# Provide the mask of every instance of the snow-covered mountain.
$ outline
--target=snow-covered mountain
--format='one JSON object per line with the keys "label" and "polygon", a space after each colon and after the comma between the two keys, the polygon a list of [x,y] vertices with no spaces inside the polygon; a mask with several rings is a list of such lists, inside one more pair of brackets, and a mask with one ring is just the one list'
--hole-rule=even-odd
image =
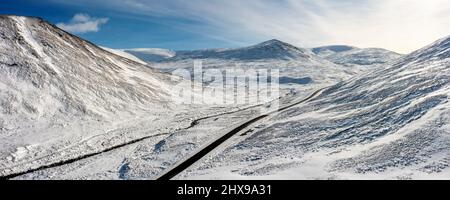
{"label": "snow-covered mountain", "polygon": [[0,20],[0,176],[28,170],[97,152],[140,138],[171,131],[184,126],[189,126],[191,122],[190,117],[180,119],[184,112],[183,107],[172,105],[170,93],[172,89],[172,76],[127,58],[115,55],[58,28],[41,19],[35,18],[1,15]]}
{"label": "snow-covered mountain", "polygon": [[331,85],[349,78],[355,75],[365,72],[368,69],[357,66],[344,66],[333,63],[312,53],[309,49],[299,48],[284,42],[277,40],[270,40],[252,46],[240,48],[200,50],[179,52],[173,57],[154,64],[153,66],[160,69],[170,71],[181,68],[186,69],[192,69],[194,60],[202,61],[202,66],[204,70],[211,69],[217,69],[221,70],[232,69],[246,70],[253,69],[261,70],[268,69],[278,69],[280,77],[279,82],[283,91],[282,93],[295,91],[305,95],[306,91],[327,85]]}
{"label": "snow-covered mountain", "polygon": [[350,66],[359,66],[380,65],[396,59],[403,55],[391,51],[379,48],[359,48],[351,46],[339,45],[324,46],[310,49],[299,48],[287,43],[274,39],[255,45],[242,48],[220,49],[191,50],[181,51],[174,51],[166,49],[152,48],[120,49],[113,49],[105,48],[106,50],[137,61],[143,61],[148,63],[161,62],[170,62],[181,61],[191,59],[207,59],[232,60],[246,62],[262,60],[298,60],[313,57],[310,52],[313,54],[339,65]]}
{"label": "snow-covered mountain", "polygon": [[319,47],[311,49],[315,54],[332,62],[338,64],[348,66],[356,65],[361,66],[381,65],[395,60],[401,57],[402,55],[385,49],[377,48],[359,48],[350,46],[340,45],[333,45],[331,46],[327,46]]}
{"label": "snow-covered mountain", "polygon": [[306,104],[288,109],[272,117],[268,120],[253,128],[253,132],[250,136],[239,139],[234,144],[215,154],[216,156],[197,165],[180,177],[220,178],[245,176],[247,178],[252,177],[301,179],[353,179],[357,178],[370,179],[416,179],[441,178],[448,179],[450,175],[450,58],[450,37],[447,37],[396,61],[386,68],[340,83],[325,90],[322,94]]}
{"label": "snow-covered mountain", "polygon": [[283,60],[294,60],[300,58],[307,58],[308,56],[304,49],[299,48],[284,42],[274,39],[256,45],[243,48],[225,49],[212,49],[206,50],[184,51],[178,51],[175,56],[169,59],[172,61],[176,60],[195,59],[216,59],[239,60],[248,60],[246,61],[255,60],[282,59]]}
{"label": "snow-covered mountain", "polygon": [[293,60],[307,56],[306,49],[302,49],[281,41],[274,39],[255,45],[242,48],[220,49],[191,50],[179,51],[174,51],[166,49],[154,48],[117,49],[112,49],[106,48],[106,49],[119,54],[123,52],[130,54],[142,60],[150,63],[153,62],[170,62],[189,59],[212,59],[233,60],[250,61],[274,59]]}
{"label": "snow-covered mountain", "polygon": [[73,113],[89,113],[93,115],[104,115],[133,105],[137,106],[161,101],[163,97],[167,95],[167,80],[171,79],[169,75],[160,73],[146,66],[125,58],[117,56],[101,49],[90,43],[74,36],[70,35],[40,19],[10,16],[1,16],[2,27],[1,40],[1,71],[2,95],[6,95],[1,98],[3,113],[27,115],[38,117],[49,114],[64,112]]}

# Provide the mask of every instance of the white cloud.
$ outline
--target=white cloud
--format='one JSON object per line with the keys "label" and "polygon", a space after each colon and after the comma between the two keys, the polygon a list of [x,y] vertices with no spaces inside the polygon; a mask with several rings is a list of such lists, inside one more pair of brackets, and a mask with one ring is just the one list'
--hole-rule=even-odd
{"label": "white cloud", "polygon": [[186,30],[198,32],[206,37],[213,37],[231,43],[239,44],[274,38],[281,39],[296,45],[309,47],[313,46],[333,44],[345,44],[363,47],[380,47],[404,53],[410,52],[426,45],[442,37],[450,35],[450,5],[447,0],[342,0],[338,1],[334,0],[228,0],[172,0],[168,1],[152,0],[100,0],[93,2],[89,0],[79,0],[78,3],[115,10],[122,13],[142,16],[175,17],[191,20],[199,23],[180,23],[175,25]]}
{"label": "white cloud", "polygon": [[98,32],[100,27],[100,25],[107,23],[109,19],[107,18],[94,18],[90,16],[87,14],[81,13],[75,14],[69,23],[61,23],[55,24],[62,29],[72,33],[81,33],[94,32]]}

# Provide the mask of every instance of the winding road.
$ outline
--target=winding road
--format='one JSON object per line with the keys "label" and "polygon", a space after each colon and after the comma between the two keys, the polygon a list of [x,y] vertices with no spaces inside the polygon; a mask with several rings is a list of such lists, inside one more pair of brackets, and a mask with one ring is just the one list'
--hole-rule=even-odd
{"label": "winding road", "polygon": [[327,88],[322,88],[310,94],[311,95],[304,99],[270,112],[264,114],[253,118],[249,120],[234,128],[217,139],[206,145],[191,156],[184,159],[180,161],[160,176],[155,179],[157,180],[169,180],[171,179],[201,159],[220,145],[226,141],[230,138],[246,128],[267,117],[274,114],[306,102],[315,97],[324,90]]}

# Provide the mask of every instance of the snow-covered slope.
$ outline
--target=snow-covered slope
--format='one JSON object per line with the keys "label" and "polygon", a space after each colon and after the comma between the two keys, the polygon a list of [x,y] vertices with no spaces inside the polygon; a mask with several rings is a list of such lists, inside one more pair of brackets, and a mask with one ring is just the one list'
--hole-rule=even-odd
{"label": "snow-covered slope", "polygon": [[249,136],[236,139],[235,143],[221,151],[216,152],[216,156],[197,165],[180,177],[227,178],[251,177],[256,178],[282,178],[295,179],[302,178],[313,179],[317,178],[330,179],[362,178],[367,179],[407,179],[411,178],[426,179],[431,178],[450,179],[450,103],[449,99],[450,89],[450,36],[402,58],[384,69],[340,83],[325,90],[320,96],[305,104],[285,110],[257,126]]}
{"label": "snow-covered slope", "polygon": [[348,66],[356,65],[361,66],[382,65],[399,58],[403,55],[391,51],[379,48],[360,48],[342,45],[335,45],[329,46],[319,47],[311,49],[315,54],[332,62],[338,64]]}
{"label": "snow-covered slope", "polygon": [[135,139],[177,129],[190,124],[190,119],[180,119],[176,116],[183,116],[183,108],[170,104],[171,80],[172,76],[153,69],[148,66],[108,52],[88,42],[70,34],[38,18],[10,16],[0,16],[0,176],[24,171],[64,160],[76,158],[85,154],[98,152]]}
{"label": "snow-covered slope", "polygon": [[89,113],[93,115],[102,115],[120,110],[134,104],[138,106],[147,103],[156,103],[162,100],[167,94],[168,89],[165,80],[169,80],[170,76],[158,72],[146,66],[115,55],[101,49],[87,42],[66,33],[39,19],[9,16],[1,16],[2,27],[1,40],[1,76],[3,101],[1,105],[4,113],[41,117],[46,114],[62,112],[79,113]]}

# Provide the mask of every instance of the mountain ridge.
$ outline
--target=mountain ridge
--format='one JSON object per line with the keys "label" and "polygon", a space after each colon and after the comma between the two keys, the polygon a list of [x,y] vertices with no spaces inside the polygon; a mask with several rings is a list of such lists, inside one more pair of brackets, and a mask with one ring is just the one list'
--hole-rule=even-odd
{"label": "mountain ridge", "polygon": [[170,61],[188,59],[224,59],[247,60],[262,60],[275,59],[292,60],[298,58],[306,58],[310,56],[306,50],[302,49],[276,39],[272,39],[258,44],[246,47],[237,48],[215,49],[198,50],[186,51],[177,51],[175,56],[164,61]]}

